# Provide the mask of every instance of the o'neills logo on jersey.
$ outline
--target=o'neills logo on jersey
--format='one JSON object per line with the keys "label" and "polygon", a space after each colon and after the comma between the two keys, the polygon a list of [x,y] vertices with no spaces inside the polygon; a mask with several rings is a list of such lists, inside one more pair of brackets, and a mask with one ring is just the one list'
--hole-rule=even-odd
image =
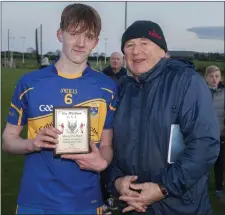
{"label": "o'neills logo on jersey", "polygon": [[52,112],[53,110],[53,105],[40,105],[39,108],[40,111],[43,112]]}

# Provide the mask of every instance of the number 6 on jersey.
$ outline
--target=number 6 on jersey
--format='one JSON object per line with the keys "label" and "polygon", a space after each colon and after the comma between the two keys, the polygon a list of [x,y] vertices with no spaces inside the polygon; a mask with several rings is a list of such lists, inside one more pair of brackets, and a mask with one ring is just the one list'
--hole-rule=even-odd
{"label": "number 6 on jersey", "polygon": [[67,104],[72,104],[72,94],[66,94],[64,98],[64,102]]}

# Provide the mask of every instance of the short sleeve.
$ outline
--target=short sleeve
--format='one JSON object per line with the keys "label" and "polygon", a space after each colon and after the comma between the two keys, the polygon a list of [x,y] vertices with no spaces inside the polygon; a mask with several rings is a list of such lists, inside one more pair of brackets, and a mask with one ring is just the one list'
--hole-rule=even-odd
{"label": "short sleeve", "polygon": [[111,129],[113,128],[113,124],[114,116],[118,103],[118,93],[117,88],[115,88],[112,94],[112,97],[108,105],[107,110],[106,121],[105,119],[104,129]]}
{"label": "short sleeve", "polygon": [[22,79],[20,79],[15,88],[11,103],[8,114],[7,121],[8,122],[14,125],[22,126],[26,124],[27,124],[27,110],[26,99],[27,97],[25,96],[26,92],[30,89],[26,89],[25,85],[23,83]]}

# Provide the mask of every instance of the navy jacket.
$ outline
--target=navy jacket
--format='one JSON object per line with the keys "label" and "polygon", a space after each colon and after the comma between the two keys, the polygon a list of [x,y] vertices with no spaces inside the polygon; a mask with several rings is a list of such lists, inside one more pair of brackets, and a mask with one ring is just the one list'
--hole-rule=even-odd
{"label": "navy jacket", "polygon": [[[114,151],[115,156],[112,165],[109,169],[110,175],[110,181],[109,185],[112,192],[116,194],[114,186],[114,180],[119,177],[129,175],[138,175],[138,183],[149,182],[161,183],[165,186],[169,193],[169,197],[154,204],[148,208],[147,214],[160,215],[206,215],[211,214],[211,209],[208,194],[208,183],[210,168],[217,158],[219,153],[219,127],[215,111],[212,105],[212,97],[207,85],[203,79],[194,69],[193,65],[180,60],[168,59],[162,59],[152,70],[140,76],[138,82],[132,77],[125,77],[119,88],[119,105],[115,114],[114,129]],[[180,124],[181,131],[183,135],[186,146],[185,150],[173,165],[167,163],[168,145],[169,141],[171,124]]]}
{"label": "navy jacket", "polygon": [[102,72],[106,75],[112,78],[117,84],[119,83],[119,79],[123,78],[122,77],[127,75],[127,70],[123,67],[121,67],[120,71],[118,73],[114,73],[111,67],[112,66],[109,66],[105,68],[105,70],[104,68]]}

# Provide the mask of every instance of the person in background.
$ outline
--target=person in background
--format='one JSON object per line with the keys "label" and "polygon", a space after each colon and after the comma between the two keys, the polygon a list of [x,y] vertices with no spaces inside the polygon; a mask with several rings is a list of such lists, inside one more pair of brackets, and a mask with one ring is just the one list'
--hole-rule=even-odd
{"label": "person in background", "polygon": [[50,65],[49,60],[49,58],[48,57],[44,57],[41,61],[41,65],[40,69],[42,69]]}
{"label": "person in background", "polygon": [[224,186],[224,182],[225,154],[225,127],[224,123],[225,115],[225,85],[223,82],[222,84],[221,76],[221,72],[219,68],[217,66],[211,65],[206,68],[205,75],[205,79],[212,93],[213,101],[214,105],[217,115],[220,127],[220,151],[219,156],[214,166],[215,187],[216,191],[216,196],[221,197],[219,198],[225,199],[225,191],[223,190]]}
{"label": "person in background", "polygon": [[106,75],[110,77],[117,83],[118,83],[119,79],[122,77],[127,75],[127,71],[123,66],[123,55],[118,52],[113,52],[110,57],[110,65],[104,69],[103,70],[102,72]]}

